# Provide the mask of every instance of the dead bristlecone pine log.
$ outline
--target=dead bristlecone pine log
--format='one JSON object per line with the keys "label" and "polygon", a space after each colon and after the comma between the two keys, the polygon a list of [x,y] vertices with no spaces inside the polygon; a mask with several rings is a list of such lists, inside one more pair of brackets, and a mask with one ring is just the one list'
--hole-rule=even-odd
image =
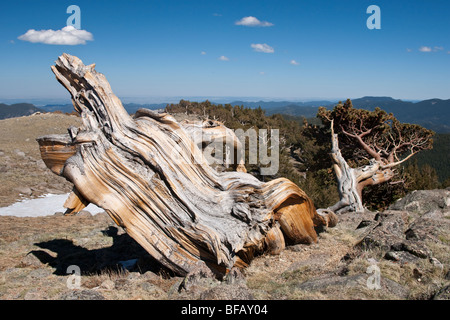
{"label": "dead bristlecone pine log", "polygon": [[[288,244],[317,242],[315,227],[326,226],[336,218],[328,214],[319,215],[312,202],[301,189],[289,180],[282,178],[264,183],[242,170],[227,172],[217,172],[204,160],[201,149],[189,133],[187,123],[186,129],[167,113],[157,113],[144,109],[138,110],[133,117],[129,115],[113,92],[104,75],[95,71],[95,65],[85,66],[79,58],[64,53],[51,68],[57,79],[70,93],[75,110],[82,116],[81,128],[69,127],[67,135],[49,135],[38,138],[42,157],[48,167],[56,174],[64,177],[74,185],[73,191],[65,203],[68,212],[77,213],[91,202],[104,209],[113,220],[163,265],[179,275],[185,275],[194,270],[201,260],[219,276],[224,275],[233,267],[246,267],[256,254],[263,252],[278,253]],[[231,134],[220,125],[206,124],[205,128],[210,136],[214,127],[218,128],[218,135]]]}

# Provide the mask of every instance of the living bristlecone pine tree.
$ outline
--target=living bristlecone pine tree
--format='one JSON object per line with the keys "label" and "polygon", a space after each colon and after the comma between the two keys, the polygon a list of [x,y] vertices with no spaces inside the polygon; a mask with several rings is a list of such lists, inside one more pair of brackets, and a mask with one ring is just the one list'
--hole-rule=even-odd
{"label": "living bristlecone pine tree", "polygon": [[337,178],[340,200],[328,209],[338,213],[364,210],[362,191],[367,186],[371,186],[391,181],[395,175],[395,167],[406,161],[420,151],[432,148],[432,138],[434,132],[415,124],[402,123],[392,115],[378,108],[373,111],[354,108],[349,98],[344,104],[340,103],[331,110],[327,110],[323,107],[319,108],[318,116],[326,127],[331,127],[332,149],[330,153],[333,163],[333,168]]}

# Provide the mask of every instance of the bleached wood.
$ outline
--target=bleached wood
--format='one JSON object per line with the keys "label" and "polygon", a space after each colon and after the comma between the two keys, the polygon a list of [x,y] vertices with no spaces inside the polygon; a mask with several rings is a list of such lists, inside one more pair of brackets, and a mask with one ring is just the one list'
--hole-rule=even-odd
{"label": "bleached wood", "polygon": [[[331,135],[332,149],[330,154],[333,164],[333,168],[336,174],[340,199],[337,203],[327,209],[337,213],[352,212],[361,212],[365,210],[362,200],[362,191],[366,186],[379,184],[390,180],[394,175],[392,170],[384,165],[380,159],[372,158],[367,166],[356,168],[351,168],[342,155],[339,146],[338,135],[334,133],[334,121],[331,119]],[[325,211],[319,211],[320,213]]]}

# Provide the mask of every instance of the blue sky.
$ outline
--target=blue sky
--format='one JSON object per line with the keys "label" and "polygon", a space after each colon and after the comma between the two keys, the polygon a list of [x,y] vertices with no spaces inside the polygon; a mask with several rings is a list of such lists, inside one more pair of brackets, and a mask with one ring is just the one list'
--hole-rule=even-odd
{"label": "blue sky", "polygon": [[[49,68],[63,51],[79,57],[85,64],[96,63],[97,71],[104,73],[117,96],[142,102],[153,102],[163,97],[246,97],[296,100],[354,98],[365,96],[390,96],[401,99],[450,99],[450,0],[433,0],[385,1],[374,0],[246,1],[219,0],[199,1],[94,1],[6,1],[0,3],[0,99],[27,98],[68,98],[68,94],[55,79]],[[77,45],[60,45],[30,42],[18,38],[31,30],[60,30],[65,27],[69,15],[66,10],[69,5],[78,5],[81,10],[81,29],[91,34],[93,38]],[[381,30],[371,30],[366,27],[368,5],[378,5],[381,13]],[[255,17],[264,26],[251,26],[235,23],[247,17]]]}

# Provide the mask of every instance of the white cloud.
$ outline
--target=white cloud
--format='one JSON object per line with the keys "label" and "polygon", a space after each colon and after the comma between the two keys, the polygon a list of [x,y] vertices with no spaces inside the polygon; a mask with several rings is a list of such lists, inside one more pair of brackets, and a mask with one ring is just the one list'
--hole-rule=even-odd
{"label": "white cloud", "polygon": [[202,50],[201,55],[206,55],[206,53],[207,52],[203,51]]}
{"label": "white cloud", "polygon": [[412,52],[412,49],[408,48],[405,50],[408,52]]}
{"label": "white cloud", "polygon": [[265,72],[262,71],[258,73],[261,75],[265,75]]}
{"label": "white cloud", "polygon": [[18,37],[18,39],[34,43],[40,43],[56,45],[73,45],[86,44],[86,41],[93,41],[93,35],[89,32],[85,30],[79,30],[71,26],[67,26],[59,30],[55,31],[51,29],[47,30],[41,30],[37,31],[33,29],[28,30],[26,33]]}
{"label": "white cloud", "polygon": [[432,50],[432,48],[431,47],[423,46],[419,48],[419,51],[424,52],[431,52]]}
{"label": "white cloud", "polygon": [[258,18],[251,16],[247,16],[249,17],[245,17],[235,23],[237,25],[247,26],[254,27],[267,27],[272,26],[275,24],[265,21],[261,21],[257,19]]}
{"label": "white cloud", "polygon": [[429,47],[427,46],[423,46],[419,48],[419,51],[422,52],[433,52],[444,51],[444,47],[440,46]]}
{"label": "white cloud", "polygon": [[299,65],[299,64],[296,60],[292,60],[291,59],[290,64],[295,65]]}
{"label": "white cloud", "polygon": [[253,51],[268,53],[274,53],[274,49],[270,46],[266,44],[251,44],[251,47],[255,50]]}
{"label": "white cloud", "polygon": [[229,61],[229,58],[225,56],[224,57],[223,55],[218,58],[218,59],[222,61]]}

